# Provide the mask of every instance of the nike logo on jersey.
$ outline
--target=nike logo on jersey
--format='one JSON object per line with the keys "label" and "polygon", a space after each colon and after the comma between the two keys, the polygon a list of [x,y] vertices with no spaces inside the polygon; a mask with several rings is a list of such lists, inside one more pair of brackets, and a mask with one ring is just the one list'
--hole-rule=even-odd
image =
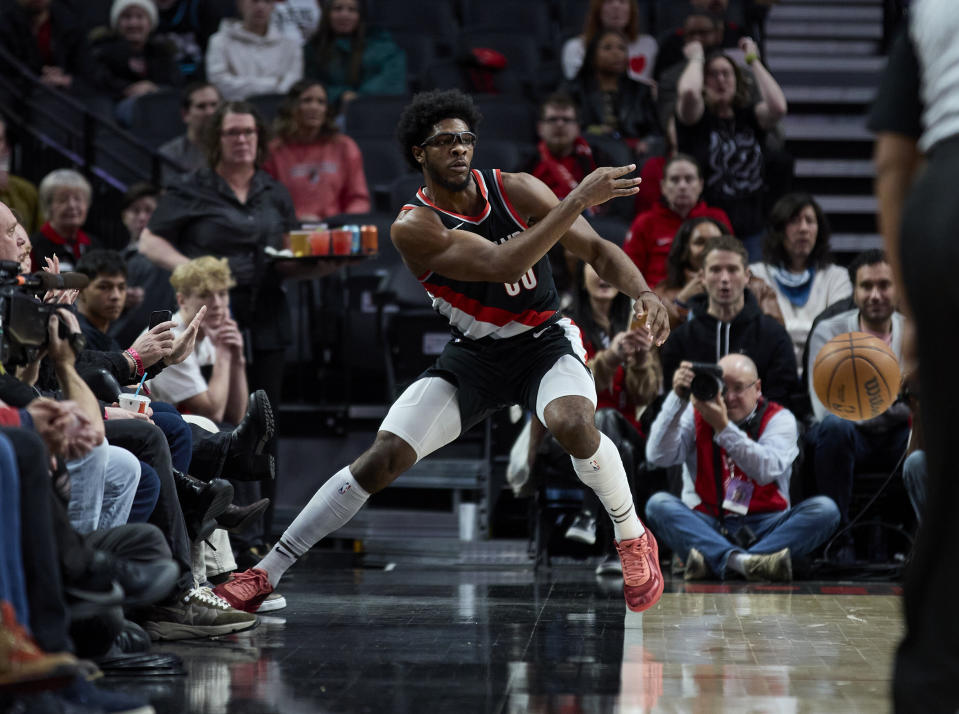
{"label": "nike logo on jersey", "polygon": [[465,224],[465,221],[461,221],[461,222],[452,228],[451,230],[455,230],[457,229]]}
{"label": "nike logo on jersey", "polygon": [[549,329],[549,326],[546,327],[538,331],[533,332],[533,338],[536,339],[542,335],[543,333]]}

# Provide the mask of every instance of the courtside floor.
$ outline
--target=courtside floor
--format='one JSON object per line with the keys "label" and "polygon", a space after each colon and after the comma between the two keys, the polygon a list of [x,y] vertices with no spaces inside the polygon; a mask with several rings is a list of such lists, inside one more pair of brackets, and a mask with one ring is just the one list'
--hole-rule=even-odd
{"label": "courtside floor", "polygon": [[280,587],[290,606],[265,617],[255,630],[219,639],[165,645],[157,649],[180,653],[190,674],[187,678],[104,683],[148,694],[159,712],[211,714],[360,712],[395,713],[545,712],[563,714],[594,712],[888,712],[892,656],[902,632],[900,588],[894,584],[804,582],[786,586],[707,583],[693,586],[673,579],[659,604],[642,615],[627,612],[616,582],[598,582],[588,563],[564,564],[534,574],[529,567],[448,567],[401,561],[374,568],[331,567],[313,559],[298,564]]}

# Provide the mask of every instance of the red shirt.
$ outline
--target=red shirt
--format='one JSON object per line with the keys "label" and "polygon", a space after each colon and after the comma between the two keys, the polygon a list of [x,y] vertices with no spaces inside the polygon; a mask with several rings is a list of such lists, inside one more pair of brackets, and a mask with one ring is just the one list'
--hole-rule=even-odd
{"label": "red shirt", "polygon": [[716,219],[725,226],[731,234],[732,230],[728,217],[722,209],[707,206],[702,200],[693,208],[685,219],[660,201],[650,210],[637,216],[632,224],[623,249],[642,273],[647,283],[652,286],[662,281],[667,276],[667,258],[676,233],[684,221],[692,218],[705,217]]}

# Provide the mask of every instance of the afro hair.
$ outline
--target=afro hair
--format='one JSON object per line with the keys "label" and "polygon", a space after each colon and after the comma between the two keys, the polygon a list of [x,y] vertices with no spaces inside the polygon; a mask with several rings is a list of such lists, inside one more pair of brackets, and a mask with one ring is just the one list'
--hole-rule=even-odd
{"label": "afro hair", "polygon": [[463,120],[474,133],[482,117],[471,97],[456,88],[449,90],[434,90],[416,94],[404,110],[397,125],[397,137],[401,145],[404,157],[413,170],[419,172],[422,168],[413,154],[412,147],[420,145],[428,136],[436,123],[445,119],[457,118]]}

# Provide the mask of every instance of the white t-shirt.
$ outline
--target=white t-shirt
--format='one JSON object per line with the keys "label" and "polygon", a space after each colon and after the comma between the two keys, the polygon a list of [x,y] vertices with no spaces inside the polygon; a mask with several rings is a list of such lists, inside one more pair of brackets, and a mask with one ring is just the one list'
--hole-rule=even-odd
{"label": "white t-shirt", "polygon": [[[179,364],[166,367],[161,373],[147,382],[153,400],[167,402],[174,405],[208,391],[208,385],[201,372],[201,367],[214,364],[216,359],[216,350],[212,340],[208,335],[196,341],[194,352]],[[185,327],[181,312],[178,311],[171,319],[178,323],[172,330],[175,335],[181,333]]]}
{"label": "white t-shirt", "polygon": [[[652,81],[652,71],[658,51],[658,43],[652,36],[641,34],[628,45],[629,70],[628,74],[631,79],[647,82]],[[585,53],[585,46],[581,35],[569,39],[563,45],[561,58],[564,76],[568,80],[574,78],[583,64]]]}
{"label": "white t-shirt", "polygon": [[956,39],[959,28],[959,20],[955,0],[922,0],[910,6],[910,34],[921,69],[921,95],[924,106],[922,115],[923,133],[918,144],[921,151],[925,152],[940,140],[959,134],[959,44]]}

